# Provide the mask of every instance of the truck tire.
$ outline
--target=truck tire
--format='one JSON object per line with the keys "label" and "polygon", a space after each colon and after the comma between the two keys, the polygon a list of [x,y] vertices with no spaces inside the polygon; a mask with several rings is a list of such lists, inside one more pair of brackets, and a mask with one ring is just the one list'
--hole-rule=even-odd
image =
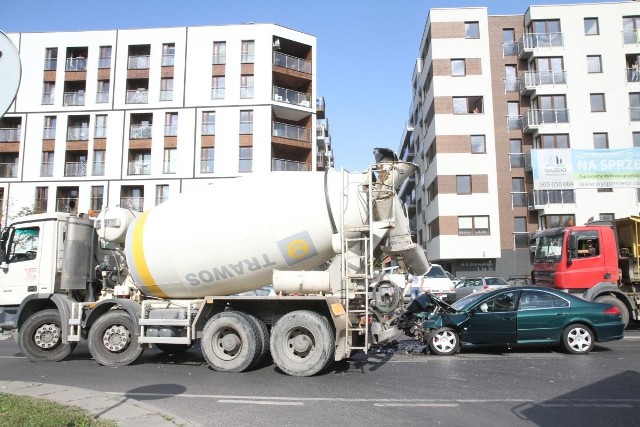
{"label": "truck tire", "polygon": [[588,327],[582,324],[577,323],[569,325],[565,328],[562,334],[562,342],[564,347],[569,353],[576,354],[586,354],[590,352],[594,345],[594,334]]}
{"label": "truck tire", "polygon": [[232,311],[220,313],[212,317],[204,326],[201,342],[203,356],[212,369],[223,372],[241,372],[250,367],[258,356],[258,335],[256,329],[246,314]]}
{"label": "truck tire", "polygon": [[326,317],[312,311],[301,310],[288,313],[279,319],[272,328],[270,344],[271,355],[276,365],[285,373],[292,376],[312,376],[331,364],[334,360],[335,344],[335,335]]}
{"label": "truck tire", "polygon": [[612,296],[607,295],[603,295],[598,297],[593,300],[596,302],[610,304],[616,307],[620,311],[621,315],[621,319],[625,326],[625,329],[628,325],[630,316],[629,311],[626,305],[619,299]]}
{"label": "truck tire", "polygon": [[253,325],[257,335],[258,340],[257,341],[258,345],[256,351],[256,357],[250,366],[255,366],[261,362],[269,351],[269,332],[267,327],[265,323],[260,319],[252,315],[246,314],[247,318]]}
{"label": "truck tire", "polygon": [[129,314],[121,310],[117,310],[108,312],[97,319],[89,331],[88,338],[88,344],[89,350],[93,358],[101,365],[114,367],[117,366],[126,366],[136,361],[143,351],[143,348],[138,345],[138,337],[135,333],[135,325]]}
{"label": "truck tire", "polygon": [[70,354],[76,346],[75,342],[66,344],[62,343],[62,329],[60,316],[58,310],[54,309],[47,309],[34,314],[26,320],[20,329],[17,338],[18,345],[23,354],[30,360],[34,362],[49,361],[58,361],[62,360]]}

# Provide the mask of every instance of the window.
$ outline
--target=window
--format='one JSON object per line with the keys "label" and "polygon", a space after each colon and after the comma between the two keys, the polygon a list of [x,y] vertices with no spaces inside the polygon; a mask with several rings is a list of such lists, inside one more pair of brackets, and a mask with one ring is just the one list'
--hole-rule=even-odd
{"label": "window", "polygon": [[162,185],[157,185],[156,188],[156,193],[155,204],[156,206],[168,200],[169,198],[169,185],[164,184]]}
{"label": "window", "polygon": [[241,48],[241,63],[254,63],[254,55],[255,45],[254,41],[250,40],[251,41],[242,41]]}
{"label": "window", "polygon": [[606,111],[605,108],[605,98],[603,93],[599,93],[597,94],[590,94],[591,111],[594,112],[602,112]]}
{"label": "window", "polygon": [[92,175],[95,176],[104,176],[105,172],[105,150],[94,150],[93,156]]}
{"label": "window", "polygon": [[482,154],[486,153],[486,146],[485,135],[471,135],[471,153],[476,154]]}
{"label": "window", "polygon": [[637,44],[639,39],[640,29],[640,16],[628,16],[623,18],[623,24],[624,44]]}
{"label": "window", "polygon": [[570,225],[575,224],[575,216],[571,214],[569,215],[544,215],[543,218],[544,225],[544,229],[559,227],[565,227]]}
{"label": "window", "polygon": [[211,99],[224,99],[225,95],[225,76],[212,76],[212,90]]}
{"label": "window", "polygon": [[600,254],[599,249],[600,246],[597,232],[582,231],[584,232],[577,232],[577,254],[578,258],[585,257],[597,256]]}
{"label": "window", "polygon": [[55,83],[53,82],[44,82],[43,86],[43,90],[42,105],[53,105],[54,103],[55,87]]}
{"label": "window", "polygon": [[453,97],[453,114],[460,114],[479,113],[483,113],[483,98],[475,96],[476,97]]}
{"label": "window", "polygon": [[465,59],[452,59],[451,62],[451,76],[465,76],[466,74],[466,68]]}
{"label": "window", "polygon": [[41,177],[53,177],[54,155],[54,151],[42,151],[41,173],[40,173]]}
{"label": "window", "polygon": [[640,132],[634,132],[632,133],[633,147],[638,148],[640,148]]}
{"label": "window", "polygon": [[96,97],[96,103],[108,103],[109,101],[110,80],[99,80],[98,83]]}
{"label": "window", "polygon": [[89,209],[96,211],[101,211],[103,206],[104,186],[92,186],[91,189],[90,205]]}
{"label": "window", "polygon": [[246,147],[239,147],[239,172],[244,173],[252,171],[252,149],[251,145]]}
{"label": "window", "polygon": [[522,129],[522,119],[520,114],[519,105],[519,101],[508,101],[507,104],[507,126],[508,130]]}
{"label": "window", "polygon": [[510,167],[515,168],[521,168],[525,166],[525,159],[524,154],[522,150],[522,139],[509,139],[509,147],[510,151],[509,153],[510,163]]}
{"label": "window", "polygon": [[213,42],[213,51],[212,64],[225,64],[226,60],[226,42]]}
{"label": "window", "polygon": [[514,217],[514,248],[529,248],[529,235],[527,229],[526,217]]}
{"label": "window", "polygon": [[163,101],[168,101],[173,100],[173,87],[174,79],[172,78],[162,78],[161,81],[160,100]]}
{"label": "window", "polygon": [[546,292],[538,291],[532,291],[523,291],[519,301],[519,310],[525,310],[544,309],[568,307],[569,303],[564,299]]}
{"label": "window", "polygon": [[175,44],[173,43],[167,43],[162,45],[162,60],[161,65],[164,66],[173,66],[174,64],[175,50]]}
{"label": "window", "polygon": [[584,18],[584,27],[585,35],[589,36],[592,35],[598,35],[599,33],[598,18]]}
{"label": "window", "polygon": [[177,149],[173,148],[165,148],[164,151],[163,170],[163,174],[176,174],[176,165]]}
{"label": "window", "polygon": [[200,173],[214,173],[214,161],[215,147],[207,147],[201,149],[201,164]]}
{"label": "window", "polygon": [[570,148],[569,138],[569,134],[547,134],[545,135],[541,135],[536,138],[536,148],[541,149],[566,148]]}
{"label": "window", "polygon": [[202,135],[215,135],[215,112],[211,111],[204,111],[202,118]]}
{"label": "window", "polygon": [[512,207],[527,207],[527,196],[525,186],[524,178],[520,177],[512,178],[512,190],[511,194],[512,198]]}
{"label": "window", "polygon": [[603,72],[602,67],[602,60],[600,55],[588,55],[587,58],[587,67],[588,73],[601,73]]}
{"label": "window", "polygon": [[470,175],[457,175],[456,178],[456,193],[460,195],[463,194],[472,194],[472,181]]}
{"label": "window", "polygon": [[502,30],[503,34],[503,56],[513,56],[517,54],[517,44],[515,38],[515,30],[510,28]]}
{"label": "window", "polygon": [[489,216],[462,216],[458,218],[458,235],[489,235]]}
{"label": "window", "polygon": [[517,65],[505,65],[505,90],[508,92],[516,92],[520,90],[517,73]]}
{"label": "window", "polygon": [[96,115],[95,118],[96,118],[95,125],[95,130],[94,137],[97,138],[106,138],[107,124],[107,115]]}
{"label": "window", "polygon": [[57,117],[55,116],[45,116],[44,120],[43,139],[55,139]]}
{"label": "window", "polygon": [[465,38],[473,39],[477,39],[480,37],[479,32],[479,23],[477,22],[465,22]]}
{"label": "window", "polygon": [[34,206],[35,210],[39,212],[47,212],[48,204],[48,187],[36,187],[36,196]]}
{"label": "window", "polygon": [[45,53],[44,71],[45,70],[56,70],[57,66],[57,62],[58,50],[57,48],[46,48]]}
{"label": "window", "polygon": [[539,124],[569,123],[569,112],[566,106],[566,95],[547,95],[536,97],[533,102],[533,109],[539,111],[534,111],[537,117],[535,118]]}
{"label": "window", "polygon": [[99,53],[98,68],[110,68],[111,64],[111,60],[112,48],[111,46],[101,46],[100,49]]}
{"label": "window", "polygon": [[241,77],[240,98],[253,98],[254,94],[254,75],[242,75]]}
{"label": "window", "polygon": [[14,229],[8,246],[9,250],[6,256],[7,262],[12,263],[36,260],[39,241],[40,227],[29,227],[27,228],[20,228]]}
{"label": "window", "polygon": [[639,121],[640,119],[640,93],[630,93],[629,95],[630,113],[630,120],[635,121]]}
{"label": "window", "polygon": [[593,136],[594,149],[605,149],[609,148],[608,143],[608,134],[606,133],[594,133]]}
{"label": "window", "polygon": [[516,311],[515,302],[517,295],[516,291],[510,291],[512,292],[502,293],[497,295],[484,301],[484,302],[477,306],[476,310],[481,313],[508,312]]}
{"label": "window", "polygon": [[529,28],[531,33],[535,33],[537,42],[537,46],[541,47],[554,46],[562,46],[563,44],[562,36],[560,26],[560,21],[556,19],[551,20],[543,20],[531,21]]}
{"label": "window", "polygon": [[437,176],[430,184],[427,189],[427,200],[430,202],[434,200],[438,194]]}
{"label": "window", "polygon": [[165,129],[164,136],[177,136],[178,118],[178,112],[170,112],[165,114]]}
{"label": "window", "polygon": [[241,110],[240,113],[240,134],[253,134],[253,111],[249,110]]}

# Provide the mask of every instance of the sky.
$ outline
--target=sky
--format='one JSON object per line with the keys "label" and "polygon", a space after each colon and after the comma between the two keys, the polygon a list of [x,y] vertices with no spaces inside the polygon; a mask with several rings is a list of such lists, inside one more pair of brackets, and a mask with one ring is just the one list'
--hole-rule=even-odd
{"label": "sky", "polygon": [[236,1],[204,0],[111,0],[104,2],[93,0],[21,0],[4,2],[0,8],[0,30],[6,33],[96,30],[241,24],[246,23],[274,23],[315,36],[317,40],[317,96],[324,97],[336,167],[353,171],[365,169],[373,160],[372,152],[375,147],[398,149],[409,114],[411,99],[411,79],[429,9],[434,8],[487,7],[490,15],[524,14],[529,5],[562,4],[600,1],[548,0],[337,0],[248,0]]}

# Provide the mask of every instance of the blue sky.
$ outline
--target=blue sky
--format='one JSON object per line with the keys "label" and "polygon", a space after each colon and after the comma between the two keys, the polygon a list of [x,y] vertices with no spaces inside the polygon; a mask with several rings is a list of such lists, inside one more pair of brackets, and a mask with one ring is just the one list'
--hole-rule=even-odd
{"label": "blue sky", "polygon": [[0,8],[0,30],[7,32],[37,32],[117,29],[255,23],[274,23],[317,36],[317,83],[319,96],[324,96],[337,167],[361,171],[373,160],[372,151],[375,147],[398,148],[404,124],[408,118],[411,98],[411,78],[429,8],[456,7],[488,7],[491,15],[523,14],[529,5],[580,3],[572,0],[557,1],[549,0],[526,1],[520,0],[322,0],[318,1],[282,0],[275,2],[264,0],[225,1],[213,0],[110,0],[106,2],[91,0],[5,0]]}

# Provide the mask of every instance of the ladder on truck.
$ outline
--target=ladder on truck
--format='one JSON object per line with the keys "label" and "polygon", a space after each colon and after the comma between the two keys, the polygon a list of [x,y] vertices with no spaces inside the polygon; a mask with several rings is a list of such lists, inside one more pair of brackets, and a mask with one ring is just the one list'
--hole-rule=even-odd
{"label": "ladder on truck", "polygon": [[[341,220],[342,251],[342,284],[346,317],[346,337],[345,354],[348,358],[353,350],[362,350],[366,353],[370,346],[369,334],[370,314],[370,295],[369,288],[374,262],[373,231],[375,227],[389,227],[395,222],[393,217],[384,220],[387,224],[375,223],[374,218],[374,199],[386,196],[394,198],[395,192],[395,185],[385,186],[379,189],[374,188],[373,174],[380,171],[380,165],[370,165],[368,171],[369,178],[366,211],[366,224],[357,226],[346,226]],[[361,345],[354,344],[351,337],[355,334],[362,335],[364,339]],[[361,249],[356,253],[350,253],[349,248],[356,245]],[[347,188],[348,182],[344,182],[347,174],[343,172],[343,189]],[[342,203],[344,203],[349,194],[343,194]],[[359,237],[350,237],[346,235],[357,235],[358,232]],[[360,320],[352,323],[353,317]],[[354,264],[359,268],[353,269]]]}

